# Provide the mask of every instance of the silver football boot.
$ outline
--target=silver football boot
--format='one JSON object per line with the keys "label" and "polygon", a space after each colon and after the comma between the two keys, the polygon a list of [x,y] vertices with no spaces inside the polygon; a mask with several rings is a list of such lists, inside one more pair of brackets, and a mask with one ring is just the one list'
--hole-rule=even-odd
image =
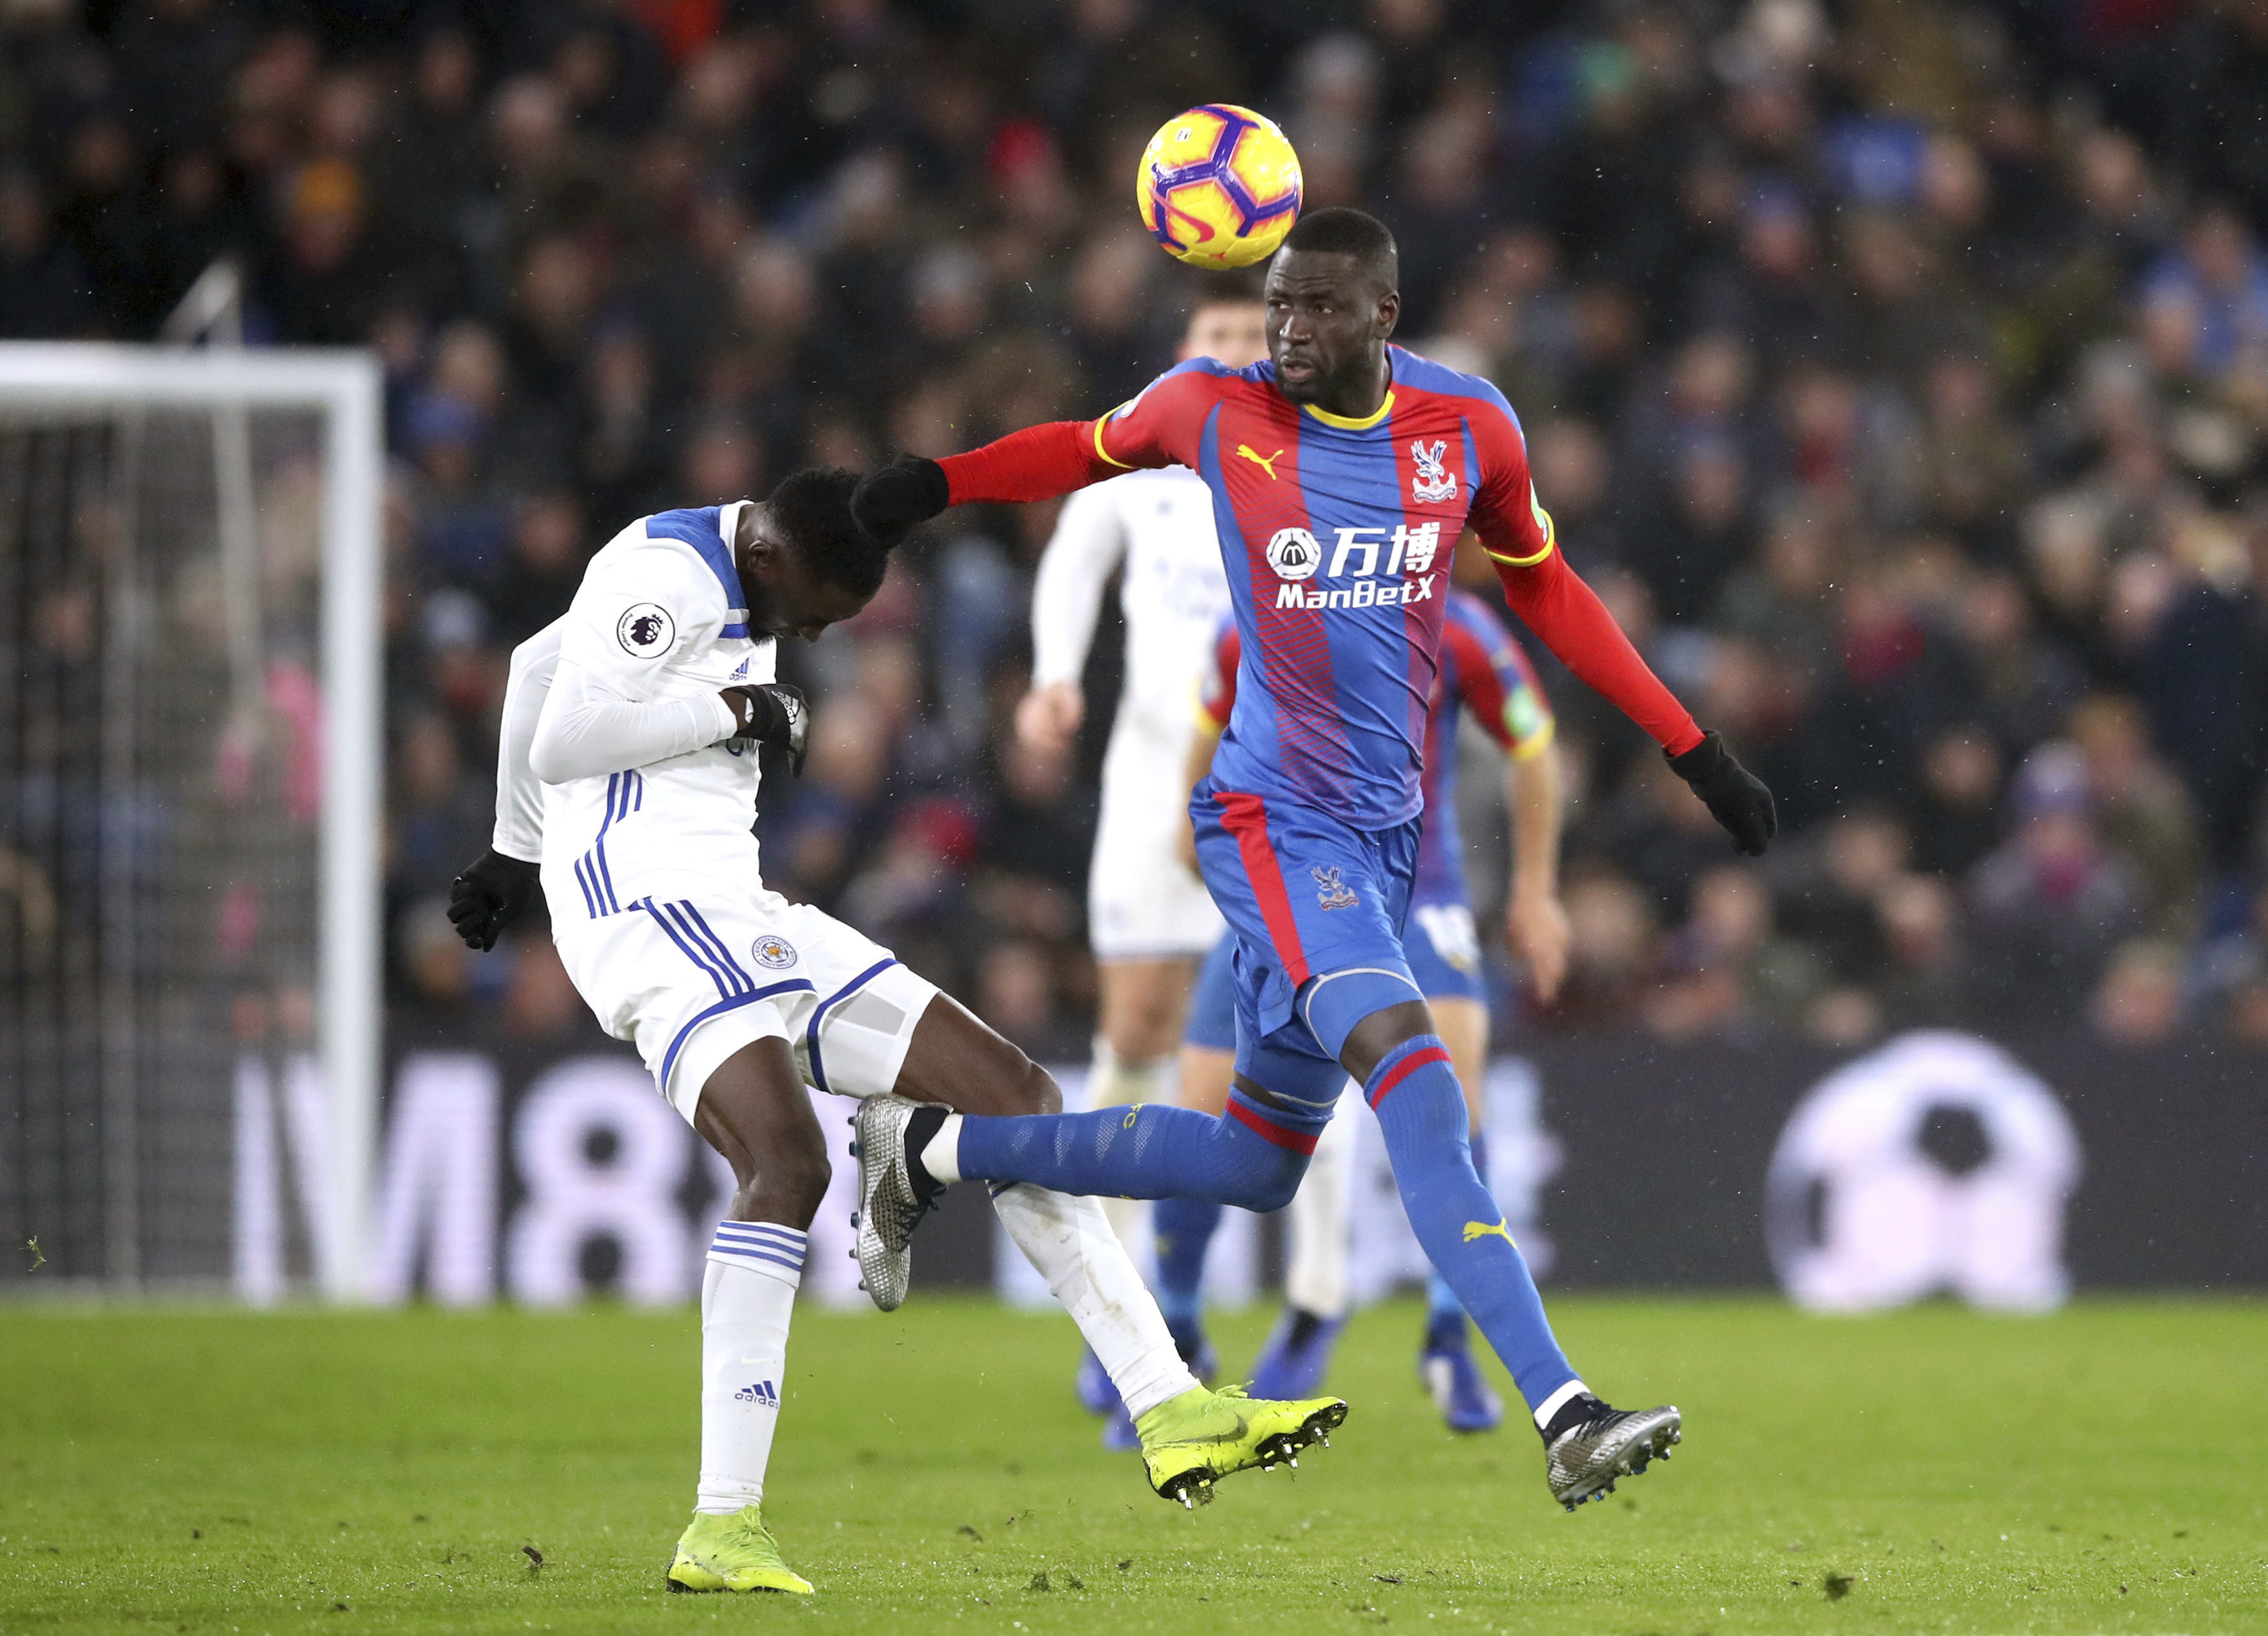
{"label": "silver football boot", "polygon": [[1669,1459],[1672,1446],[1682,1441],[1682,1416],[1674,1405],[1642,1411],[1616,1411],[1599,1402],[1594,1413],[1565,1430],[1547,1444],[1546,1475],[1553,1497],[1569,1511],[1594,1498],[1611,1492],[1618,1478],[1641,1474],[1653,1458]]}
{"label": "silver football boot", "polygon": [[906,1126],[924,1104],[887,1094],[863,1099],[851,1119],[858,1174],[855,1257],[859,1265],[863,1286],[881,1311],[895,1311],[902,1304],[910,1286],[911,1234],[930,1203],[909,1173],[906,1153]]}

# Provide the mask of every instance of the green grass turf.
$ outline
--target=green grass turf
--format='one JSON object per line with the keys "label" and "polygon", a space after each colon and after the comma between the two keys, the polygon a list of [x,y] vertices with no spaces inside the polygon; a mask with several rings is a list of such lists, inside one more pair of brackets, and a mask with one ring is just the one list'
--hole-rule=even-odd
{"label": "green grass turf", "polygon": [[[1233,1478],[1212,1507],[1188,1514],[1149,1495],[1130,1456],[1104,1455],[1068,1390],[1076,1341],[1061,1318],[919,1298],[900,1315],[801,1314],[794,1337],[770,1513],[788,1555],[821,1589],[812,1602],[664,1595],[659,1575],[689,1502],[696,1447],[697,1326],[691,1313],[256,1315],[173,1310],[0,1309],[0,1632],[630,1632],[746,1627],[818,1632],[1451,1631],[1654,1632],[2268,1632],[2268,1437],[2256,1400],[2268,1380],[2268,1304],[2229,1302],[2086,1304],[2049,1320],[1995,1320],[1943,1307],[1868,1320],[1810,1320],[1764,1301],[1565,1299],[1554,1304],[1563,1338],[1594,1383],[1634,1403],[1673,1397],[1689,1415],[1686,1447],[1606,1504],[1564,1515],[1544,1493],[1537,1443],[1518,1421],[1493,1436],[1457,1441],[1440,1429],[1411,1382],[1414,1307],[1373,1311],[1351,1329],[1334,1384],[1354,1403],[1349,1425],[1298,1472]],[[1260,1312],[1219,1323],[1228,1356],[1248,1359],[1266,1322]]]}

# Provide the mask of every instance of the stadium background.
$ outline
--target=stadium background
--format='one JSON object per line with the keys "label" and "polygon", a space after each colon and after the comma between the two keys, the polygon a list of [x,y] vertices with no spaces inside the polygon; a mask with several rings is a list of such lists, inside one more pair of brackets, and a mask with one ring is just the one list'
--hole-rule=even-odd
{"label": "stadium background", "polygon": [[[563,608],[590,550],[635,514],[758,492],[794,464],[954,451],[1029,421],[1101,411],[1167,364],[1190,285],[1132,222],[1132,158],[1159,118],[1197,99],[1245,100],[1280,120],[1303,155],[1310,201],[1373,208],[1402,238],[1406,343],[1497,380],[1519,409],[1565,546],[1670,682],[1774,785],[1787,829],[1762,864],[1742,864],[1640,737],[1544,660],[1573,777],[1565,867],[1575,971],[1557,1007],[1529,1008],[1491,940],[1499,1036],[1542,1065],[1529,1204],[1580,1281],[1748,1283],[1770,1276],[1759,1191],[1788,1109],[1822,1075],[1921,1028],[1987,1031],[2042,1074],[2077,1121],[2086,1162],[2039,1171],[2056,1205],[2075,1185],[2074,1270],[2102,1282],[2268,1283],[2268,1220],[2244,1186],[2268,1058],[2268,8],[2176,4],[1612,5],[983,4],[288,4],[9,0],[0,24],[0,329],[8,338],[146,338],[214,257],[247,269],[254,343],[372,346],[387,375],[388,1037],[399,1138],[407,1064],[438,1073],[435,1108],[494,1107],[490,1127],[434,1125],[431,1153],[486,1153],[490,1189],[453,1206],[532,1234],[529,1087],[598,1085],[608,1054],[537,927],[486,958],[465,954],[441,913],[448,878],[487,844],[496,713],[510,646]],[[1029,581],[1052,508],[960,512],[913,543],[865,616],[783,665],[817,700],[817,748],[801,782],[773,778],[762,826],[770,883],[852,920],[1047,1061],[1084,1059],[1093,999],[1081,895],[1107,709],[1094,710],[1072,764],[1040,765],[1007,731],[1025,676]],[[1620,1222],[1555,1221],[1553,1177],[1669,1104],[1660,1203]],[[1913,1127],[1948,1190],[2001,1160],[1992,1112],[1955,1098]],[[637,1234],[583,1243],[572,1210],[531,1297],[638,1279]],[[559,1118],[560,1166],[618,1179],[641,1139],[619,1096],[597,1148]],[[291,1006],[249,987],[212,1010],[248,1053],[289,1047]],[[76,606],[65,584],[27,626],[26,665],[67,663]],[[713,1197],[680,1131],[657,1191],[696,1216]],[[981,1221],[939,1238],[937,1271],[984,1276]],[[1471,822],[1480,897],[1498,893],[1498,816]],[[251,1294],[305,1250],[276,1194],[276,1266],[234,1272]],[[2138,1256],[2136,1225],[2183,1215],[2191,1235]],[[429,1287],[446,1281],[438,1239],[400,1264]],[[1108,636],[1089,675],[1097,707],[1116,690]],[[49,1237],[63,1271],[97,1245]]]}

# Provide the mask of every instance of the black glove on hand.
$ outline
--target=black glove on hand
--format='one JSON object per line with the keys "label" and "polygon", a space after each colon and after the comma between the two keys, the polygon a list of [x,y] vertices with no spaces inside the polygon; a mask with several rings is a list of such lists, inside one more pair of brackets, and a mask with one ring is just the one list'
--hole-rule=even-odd
{"label": "black glove on hand", "polygon": [[935,461],[907,453],[863,477],[854,490],[850,504],[855,520],[870,536],[885,546],[894,549],[909,528],[941,512],[950,503],[950,485],[943,468]]}
{"label": "black glove on hand", "polygon": [[490,850],[452,881],[447,913],[461,939],[474,950],[483,952],[492,949],[502,932],[518,917],[540,888],[540,866]]}
{"label": "black glove on hand", "polygon": [[735,712],[739,724],[735,736],[753,739],[784,749],[789,756],[792,772],[799,777],[809,747],[809,713],[806,700],[799,689],[783,683],[740,685],[722,690],[721,696]]}
{"label": "black glove on hand", "polygon": [[1701,743],[1677,755],[1666,755],[1670,766],[1698,795],[1714,818],[1733,836],[1737,851],[1749,856],[1760,856],[1778,831],[1774,800],[1765,785],[1748,770],[1726,749],[1719,734],[1710,731]]}

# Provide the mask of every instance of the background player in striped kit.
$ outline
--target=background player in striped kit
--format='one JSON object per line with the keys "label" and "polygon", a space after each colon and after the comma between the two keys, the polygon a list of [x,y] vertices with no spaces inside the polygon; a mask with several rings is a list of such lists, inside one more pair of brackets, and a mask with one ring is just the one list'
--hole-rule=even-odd
{"label": "background player in striped kit", "polygon": [[[1100,811],[1088,887],[1089,939],[1099,970],[1100,1015],[1086,1105],[1100,1107],[1170,1100],[1180,1033],[1197,964],[1220,937],[1225,923],[1175,840],[1186,829],[1185,785],[1177,783],[1194,730],[1186,701],[1229,600],[1208,489],[1192,471],[1175,467],[1125,475],[1068,497],[1038,569],[1032,607],[1033,684],[1016,712],[1017,733],[1043,755],[1066,755],[1086,712],[1082,678],[1106,583],[1117,571],[1125,632],[1124,679],[1102,768]],[[1241,367],[1266,355],[1261,303],[1256,288],[1226,280],[1204,286],[1195,299],[1179,354]],[[1083,1355],[1078,1382],[1081,1403],[1106,1419],[1107,1445],[1137,1447],[1131,1420],[1090,1348]],[[1147,1212],[1137,1201],[1104,1198],[1102,1207],[1122,1240],[1132,1246]]]}
{"label": "background player in striped kit", "polygon": [[[1506,940],[1543,1001],[1553,999],[1565,971],[1569,924],[1557,892],[1561,812],[1554,714],[1533,669],[1496,613],[1476,595],[1452,588],[1425,738],[1425,818],[1404,952],[1465,1092],[1475,1170],[1485,1178],[1486,1069],[1490,1028],[1456,804],[1458,721],[1467,716],[1505,753],[1505,796],[1512,820]],[[1351,1128],[1341,1116],[1329,1124],[1287,1214],[1286,1311],[1250,1373],[1254,1391],[1278,1396],[1287,1382],[1305,1382],[1310,1392],[1323,1377],[1347,1311],[1348,1201],[1353,1151]],[[1438,1271],[1429,1282],[1427,1320],[1419,1351],[1419,1376],[1452,1430],[1480,1432],[1499,1424],[1503,1408],[1470,1356],[1466,1312]],[[1231,944],[1224,938],[1199,976],[1182,1054],[1181,1105],[1218,1115],[1227,1106],[1236,1046]],[[1219,1204],[1170,1198],[1156,1205],[1160,1304],[1185,1357],[1203,1347],[1201,1310],[1204,1258],[1222,1212]],[[1185,783],[1201,782],[1233,706],[1241,646],[1233,623],[1224,622],[1204,675]],[[1184,829],[1183,846],[1194,859],[1194,834]]]}

